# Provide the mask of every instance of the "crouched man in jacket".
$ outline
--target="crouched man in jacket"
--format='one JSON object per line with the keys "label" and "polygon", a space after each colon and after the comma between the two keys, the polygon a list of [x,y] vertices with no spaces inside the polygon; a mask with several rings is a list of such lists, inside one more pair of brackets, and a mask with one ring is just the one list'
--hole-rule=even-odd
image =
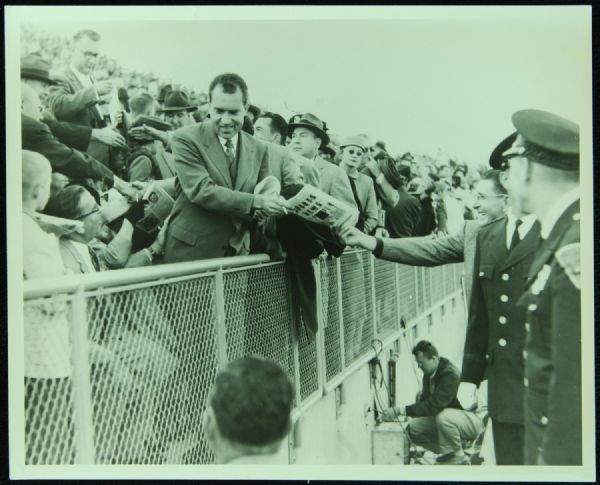
{"label": "crouched man in jacket", "polygon": [[469,462],[463,451],[463,441],[476,439],[484,429],[482,419],[474,413],[463,409],[456,396],[460,380],[460,370],[447,359],[439,356],[438,350],[432,343],[422,340],[411,350],[419,367],[423,372],[423,380],[422,391],[415,403],[407,406],[395,406],[383,411],[383,420],[392,421],[403,415],[411,418],[408,425],[408,433],[412,442],[438,454],[436,464],[468,464]]}

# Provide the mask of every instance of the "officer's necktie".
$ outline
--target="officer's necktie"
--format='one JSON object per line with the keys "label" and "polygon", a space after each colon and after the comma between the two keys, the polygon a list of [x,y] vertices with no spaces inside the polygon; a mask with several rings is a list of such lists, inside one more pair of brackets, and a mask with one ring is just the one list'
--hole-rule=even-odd
{"label": "officer's necktie", "polygon": [[225,142],[225,153],[229,163],[229,170],[232,181],[233,182],[235,178],[234,168],[235,162],[235,154],[233,148],[233,144],[231,139],[227,139]]}
{"label": "officer's necktie", "polygon": [[516,219],[515,224],[515,228],[512,237],[509,249],[510,253],[516,246],[520,241],[519,228],[519,227],[522,223],[522,219]]}

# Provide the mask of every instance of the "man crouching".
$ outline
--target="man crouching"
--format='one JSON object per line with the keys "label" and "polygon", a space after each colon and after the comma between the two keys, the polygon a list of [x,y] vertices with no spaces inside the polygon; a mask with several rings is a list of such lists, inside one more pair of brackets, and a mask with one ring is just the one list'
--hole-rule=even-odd
{"label": "man crouching", "polygon": [[436,465],[469,464],[463,450],[463,441],[475,440],[484,430],[483,422],[474,412],[463,409],[456,396],[460,380],[460,371],[448,359],[439,356],[438,350],[432,343],[422,340],[414,347],[412,352],[423,375],[422,391],[414,404],[389,408],[383,411],[383,421],[393,421],[403,414],[411,418],[408,425],[408,433],[412,442],[438,454]]}

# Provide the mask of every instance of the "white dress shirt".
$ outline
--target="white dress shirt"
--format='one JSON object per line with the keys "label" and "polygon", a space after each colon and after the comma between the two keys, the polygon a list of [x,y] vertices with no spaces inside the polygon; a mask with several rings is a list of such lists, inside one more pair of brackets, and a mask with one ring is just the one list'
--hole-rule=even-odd
{"label": "white dress shirt", "polygon": [[[519,218],[522,222],[518,229],[519,233],[519,239],[522,240],[524,239],[536,220],[536,216],[532,214],[528,214],[530,215],[523,216]],[[507,220],[506,237],[506,245],[507,249],[510,249],[512,239],[515,228],[517,218],[509,211],[507,214],[508,222]]]}
{"label": "white dress shirt", "polygon": [[580,188],[576,186],[576,188],[565,194],[561,197],[551,206],[541,223],[541,237],[545,240],[549,235],[557,221],[566,209],[577,200],[580,198]]}
{"label": "white dress shirt", "polygon": [[70,242],[77,252],[80,258],[80,261],[82,261],[86,264],[87,268],[86,268],[88,272],[97,272],[90,255],[90,248],[87,244],[72,240],[68,241]]}
{"label": "white dress shirt", "polygon": [[[237,154],[237,145],[239,137],[239,133],[238,132],[231,140],[232,144],[233,144],[232,148],[234,155]],[[227,149],[225,145],[227,141],[228,140],[219,136],[218,137],[220,142],[222,146],[225,153],[227,153]]]}

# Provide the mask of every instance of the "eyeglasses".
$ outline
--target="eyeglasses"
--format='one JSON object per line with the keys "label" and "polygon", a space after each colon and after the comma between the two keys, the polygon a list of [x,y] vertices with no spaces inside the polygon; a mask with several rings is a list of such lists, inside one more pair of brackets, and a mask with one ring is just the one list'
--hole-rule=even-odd
{"label": "eyeglasses", "polygon": [[97,58],[99,54],[97,53],[99,52],[85,51],[80,50],[85,57],[88,58]]}
{"label": "eyeglasses", "polygon": [[81,220],[95,213],[100,212],[100,207],[97,205],[96,205],[93,210],[87,213],[76,218],[76,220]]}
{"label": "eyeglasses", "polygon": [[359,149],[359,150],[350,149],[346,152],[352,155],[357,154],[355,155],[359,155],[359,156],[363,154],[363,151]]}
{"label": "eyeglasses", "polygon": [[475,201],[480,201],[487,200],[495,198],[500,198],[504,199],[508,196],[503,194],[499,195],[491,195],[487,196],[482,194],[476,194],[475,199],[477,200]]}

